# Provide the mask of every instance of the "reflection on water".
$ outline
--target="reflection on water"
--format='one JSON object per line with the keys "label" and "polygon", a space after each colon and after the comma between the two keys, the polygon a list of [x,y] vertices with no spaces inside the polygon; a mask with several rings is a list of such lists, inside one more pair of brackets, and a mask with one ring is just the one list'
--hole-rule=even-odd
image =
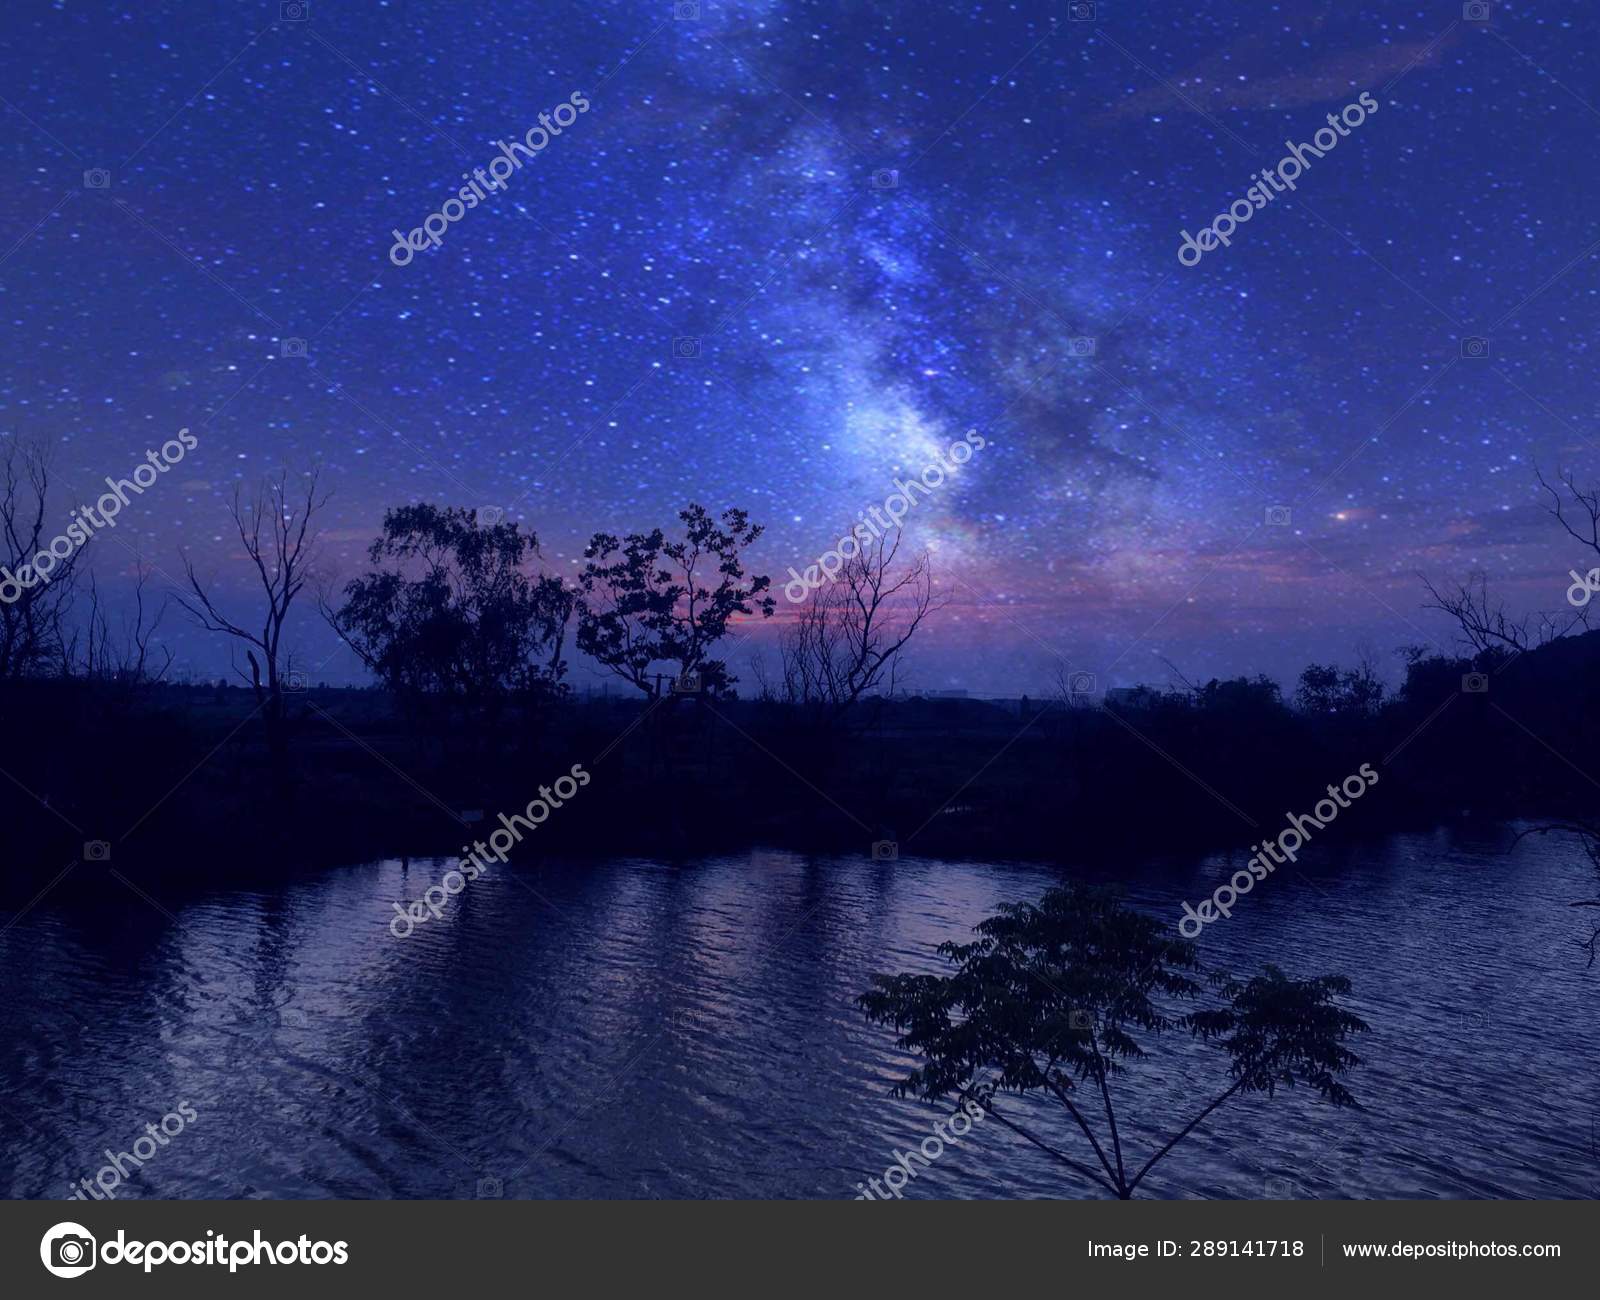
{"label": "reflection on water", "polygon": [[[842,1197],[931,1130],[935,1109],[887,1095],[905,1061],[886,1031],[865,1023],[852,1003],[874,971],[935,967],[932,951],[1007,901],[1035,897],[1060,874],[1037,866],[814,858],[764,851],[684,864],[636,860],[495,868],[406,940],[391,935],[392,903],[417,898],[448,866],[435,860],[383,861],[262,892],[217,890],[150,903],[85,867],[0,937],[0,1189],[21,1197],[62,1197],[182,1101],[199,1116],[119,1191],[119,1197],[451,1197],[495,1192],[522,1197]],[[1573,941],[1587,932],[1568,901],[1594,893],[1585,860],[1571,846],[1538,840],[1505,857],[1501,841],[1453,841],[1441,833],[1320,855],[1260,886],[1199,940],[1206,962],[1244,971],[1269,959],[1294,974],[1347,972],[1357,983],[1352,1007],[1374,1027],[1355,1044],[1365,1063],[1350,1082],[1365,1111],[1335,1111],[1298,1092],[1231,1102],[1145,1184],[1154,1196],[1594,1196],[1600,1178],[1592,1131],[1600,1105],[1600,969],[1587,973]],[[913,1196],[1082,1196],[1097,1192],[994,1124],[980,1125],[907,1190]],[[1224,1085],[1222,1054],[1172,1042],[1122,1081],[1125,1144],[1147,1151]],[[1129,901],[1171,917],[1243,863],[1221,859],[1140,870],[1128,886]]]}

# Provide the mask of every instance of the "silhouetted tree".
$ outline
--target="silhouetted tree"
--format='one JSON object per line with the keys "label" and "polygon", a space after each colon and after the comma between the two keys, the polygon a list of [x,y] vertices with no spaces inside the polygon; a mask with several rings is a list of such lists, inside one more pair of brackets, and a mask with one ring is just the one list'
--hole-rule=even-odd
{"label": "silhouetted tree", "polygon": [[1520,653],[1549,639],[1553,630],[1548,619],[1535,612],[1517,618],[1508,613],[1503,603],[1489,598],[1487,574],[1473,572],[1467,580],[1441,589],[1425,576],[1419,574],[1430,597],[1422,608],[1439,610],[1454,619],[1465,642],[1478,654],[1493,651],[1500,655]]}
{"label": "silhouetted tree", "polygon": [[927,553],[896,562],[904,536],[896,529],[862,545],[845,563],[835,579],[814,592],[779,641],[780,680],[768,691],[787,703],[802,706],[834,719],[867,695],[882,690],[893,695],[903,652],[929,615],[948,604],[949,596],[936,596]]}
{"label": "silhouetted tree", "polygon": [[[1536,610],[1517,618],[1506,611],[1503,601],[1490,601],[1487,575],[1477,570],[1465,580],[1439,588],[1424,575],[1419,575],[1431,598],[1422,607],[1439,610],[1455,620],[1464,640],[1478,656],[1493,651],[1495,656],[1479,666],[1484,668],[1588,626],[1589,603],[1554,614]],[[1572,470],[1558,468],[1553,484],[1536,467],[1535,478],[1550,500],[1546,509],[1569,537],[1600,558],[1600,488],[1583,487]]]}
{"label": "silhouetted tree", "polygon": [[1087,710],[1101,707],[1102,701],[1096,692],[1096,674],[1072,667],[1066,659],[1056,658],[1052,665],[1052,677],[1053,695],[1057,702],[1068,709]]}
{"label": "silhouetted tree", "polygon": [[1277,715],[1283,710],[1280,685],[1263,674],[1259,674],[1254,678],[1212,679],[1200,689],[1197,700],[1202,708],[1212,711],[1231,713],[1243,717],[1251,715]]}
{"label": "silhouetted tree", "polygon": [[[925,1063],[894,1087],[897,1096],[976,1098],[1000,1124],[1122,1199],[1130,1198],[1157,1163],[1219,1107],[1234,1096],[1303,1084],[1337,1107],[1355,1103],[1340,1079],[1360,1063],[1343,1043],[1368,1026],[1332,1000],[1351,988],[1340,975],[1293,981],[1272,965],[1248,982],[1213,973],[1209,980],[1222,1005],[1172,1016],[1154,999],[1187,1000],[1203,993],[1195,945],[1171,933],[1175,928],[1123,907],[1107,892],[1075,884],[1047,892],[1037,904],[1009,904],[976,927],[976,942],[940,944],[939,954],[957,967],[955,975],[875,975],[875,988],[858,998],[869,1019],[900,1030],[898,1045],[920,1055]],[[1131,1064],[1147,1056],[1140,1039],[1173,1030],[1187,1032],[1227,1053],[1231,1081],[1136,1169],[1122,1142],[1110,1083]],[[1099,1171],[1063,1153],[1028,1122],[999,1113],[997,1098],[1004,1093],[1055,1101],[1087,1142]]]}
{"label": "silhouetted tree", "polygon": [[[16,587],[13,599],[0,599],[0,681],[65,673],[68,666],[66,619],[74,598],[80,549],[71,551],[65,558],[51,555],[52,565],[41,576],[34,560],[48,540],[45,536],[46,521],[50,518],[50,456],[42,444],[0,441],[0,570],[0,591]],[[25,570],[31,584],[18,581],[18,570]]]}
{"label": "silhouetted tree", "polygon": [[[1598,886],[1600,886],[1600,826],[1592,822],[1562,821],[1530,827],[1519,832],[1513,840],[1513,847],[1527,836],[1560,833],[1571,834],[1577,837],[1594,872]],[[1600,954],[1600,926],[1591,925],[1591,933],[1587,940],[1580,941],[1579,946],[1587,954],[1589,967],[1593,967]],[[1574,901],[1569,906],[1584,908],[1600,908],[1600,895],[1594,898]]]}
{"label": "silhouetted tree", "polygon": [[1372,663],[1364,662],[1355,669],[1341,671],[1334,665],[1309,665],[1301,673],[1295,699],[1296,706],[1303,712],[1319,716],[1363,716],[1373,714],[1383,703],[1384,687]]}
{"label": "silhouetted tree", "polygon": [[558,691],[567,668],[562,654],[574,597],[558,578],[526,571],[539,554],[536,534],[522,532],[517,522],[480,523],[474,511],[422,503],[391,510],[385,513],[382,536],[373,542],[367,555],[375,570],[347,584],[345,605],[335,612],[323,602],[324,615],[380,681],[400,695],[439,695],[494,709],[503,696],[524,693],[545,697]]}
{"label": "silhouetted tree", "polygon": [[1548,482],[1540,471],[1535,471],[1538,482],[1551,499],[1548,511],[1571,537],[1600,558],[1600,489],[1580,487],[1572,470],[1558,468],[1556,476],[1560,488]]}
{"label": "silhouetted tree", "polygon": [[151,643],[165,617],[169,601],[163,600],[153,613],[148,608],[147,588],[151,569],[138,560],[132,600],[133,610],[122,617],[117,631],[113,631],[109,615],[102,607],[97,582],[92,571],[89,575],[87,616],[81,639],[81,652],[76,642],[71,658],[74,671],[88,680],[125,686],[137,686],[163,681],[172,664],[175,655],[169,647],[162,650],[160,665],[156,664]]}
{"label": "silhouetted tree", "polygon": [[706,657],[737,614],[771,617],[775,599],[764,594],[772,585],[768,576],[747,576],[742,553],[762,535],[762,526],[752,524],[744,510],[728,509],[716,521],[701,505],[693,504],[678,514],[685,528],[682,540],[667,540],[661,529],[621,537],[597,532],[585,551],[586,564],[580,577],[578,648],[651,698],[657,693],[651,666],[660,663],[675,664],[679,678],[697,676],[708,695],[729,695],[736,680],[724,662]]}
{"label": "silhouetted tree", "polygon": [[186,554],[183,560],[190,592],[174,598],[203,629],[227,635],[243,645],[250,672],[247,676],[235,666],[236,673],[250,684],[263,718],[271,765],[280,794],[287,793],[287,746],[284,689],[290,663],[282,635],[291,607],[311,576],[317,535],[310,530],[313,517],[327,503],[328,493],[319,493],[319,470],[307,471],[303,490],[291,500],[288,472],[283,469],[276,478],[260,483],[249,501],[237,487],[229,511],[238,536],[257,578],[264,607],[259,613],[260,631],[248,628],[223,615]]}

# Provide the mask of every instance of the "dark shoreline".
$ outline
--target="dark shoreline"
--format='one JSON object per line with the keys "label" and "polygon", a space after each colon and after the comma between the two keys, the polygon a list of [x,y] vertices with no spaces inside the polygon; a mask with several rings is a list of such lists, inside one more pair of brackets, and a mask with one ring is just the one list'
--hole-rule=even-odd
{"label": "dark shoreline", "polygon": [[1248,848],[1365,768],[1379,780],[1314,838],[1329,841],[1421,830],[1457,821],[1585,820],[1600,793],[1587,756],[1600,753],[1600,632],[1555,641],[1486,676],[1476,660],[1414,661],[1403,688],[1384,703],[1310,710],[1286,705],[1270,680],[1240,678],[1195,690],[1050,703],[928,699],[871,700],[834,721],[774,702],[672,695],[653,701],[607,697],[503,701],[490,716],[428,701],[404,707],[380,690],[314,688],[288,696],[285,760],[276,767],[250,692],[221,686],[137,686],[75,680],[12,683],[0,689],[0,856],[12,879],[48,878],[72,862],[96,866],[89,842],[109,843],[107,865],[154,878],[251,874],[407,855],[454,855],[578,766],[592,779],[524,841],[567,857],[700,856],[764,845],[826,853],[900,853],[932,858],[1080,862]]}
{"label": "dark shoreline", "polygon": [[[619,746],[612,740],[630,721],[627,705],[567,717],[529,750],[471,756],[361,726],[354,713],[382,698],[362,691],[317,697],[296,740],[294,778],[286,804],[273,798],[265,778],[266,753],[242,731],[182,782],[163,784],[147,761],[148,783],[127,779],[72,802],[32,785],[50,809],[12,785],[0,795],[8,822],[5,868],[14,880],[48,879],[74,860],[84,869],[124,869],[144,879],[217,878],[220,859],[230,881],[261,879],[384,857],[452,855],[495,830],[577,761],[593,779],[511,851],[587,859],[634,855],[687,858],[767,846],[796,851],[872,855],[876,841],[894,843],[894,853],[927,858],[1075,863],[1248,849],[1264,835],[1277,836],[1290,813],[1309,815],[1328,787],[1372,762],[1380,783],[1314,837],[1317,844],[1374,838],[1465,821],[1496,825],[1518,820],[1582,818],[1589,807],[1577,792],[1528,780],[1487,790],[1478,771],[1444,783],[1419,740],[1391,767],[1380,764],[1376,736],[1333,747],[1280,735],[1237,784],[1258,793],[1236,801],[1198,771],[1193,754],[1175,754],[1170,725],[1134,715],[1143,736],[1157,735],[1168,762],[1097,712],[1045,717],[1018,740],[1016,718],[925,719],[945,729],[929,744],[911,726],[819,763],[796,747],[784,755],[759,706],[717,702],[715,718],[691,703],[668,721],[646,720]],[[96,839],[111,844],[103,863],[85,853]],[[461,823],[445,811],[481,811],[482,821]],[[985,766],[984,776],[963,788],[960,773]],[[1136,797],[1117,798],[1110,779]],[[173,762],[181,777],[195,763]]]}

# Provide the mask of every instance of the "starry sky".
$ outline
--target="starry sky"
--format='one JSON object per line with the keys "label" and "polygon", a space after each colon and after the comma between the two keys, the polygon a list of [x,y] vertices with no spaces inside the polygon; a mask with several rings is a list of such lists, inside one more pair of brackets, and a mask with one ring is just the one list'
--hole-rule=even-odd
{"label": "starry sky", "polygon": [[[1045,690],[1059,661],[1111,685],[1241,672],[1292,679],[1304,663],[1451,639],[1416,578],[1485,571],[1515,609],[1559,608],[1577,556],[1542,509],[1534,466],[1600,477],[1600,398],[1591,385],[1599,262],[1595,5],[1589,0],[1412,3],[852,0],[362,0],[9,1],[1,19],[0,438],[44,440],[81,501],[186,426],[200,445],[88,548],[97,576],[124,592],[137,550],[167,583],[186,551],[243,615],[249,575],[224,511],[236,483],[318,462],[335,494],[325,514],[321,565],[335,584],[354,576],[386,506],[421,500],[501,509],[537,532],[550,570],[572,575],[589,533],[666,526],[683,503],[744,507],[768,527],[753,560],[780,582],[970,428],[988,445],[906,520],[952,600],[915,653],[915,683],[996,695]],[[1381,108],[1196,267],[1179,264],[1180,231],[1198,231],[1362,91]],[[500,150],[576,91],[591,109],[406,267],[388,251]],[[363,679],[307,603],[295,637],[316,679]],[[183,670],[216,676],[227,649],[172,614],[162,629]]]}

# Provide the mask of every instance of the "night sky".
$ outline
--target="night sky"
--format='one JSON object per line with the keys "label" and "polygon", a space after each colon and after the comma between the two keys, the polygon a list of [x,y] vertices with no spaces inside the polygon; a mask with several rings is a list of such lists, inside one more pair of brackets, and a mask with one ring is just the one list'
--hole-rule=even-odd
{"label": "night sky", "polygon": [[[1415,577],[1485,571],[1516,608],[1560,608],[1578,555],[1542,510],[1534,465],[1600,479],[1600,400],[1591,383],[1600,244],[1593,0],[1490,5],[1488,22],[1464,18],[1462,3],[1108,1],[1086,21],[1067,3],[700,2],[661,0],[310,1],[304,22],[273,0],[130,4],[8,0],[0,46],[4,184],[0,188],[0,437],[46,439],[82,502],[187,425],[200,445],[89,547],[102,581],[125,584],[134,548],[172,577],[182,548],[244,602],[246,570],[224,512],[236,481],[320,461],[335,495],[326,517],[326,570],[348,581],[387,506],[418,500],[501,508],[539,533],[548,567],[570,575],[589,533],[665,526],[688,501],[743,506],[769,527],[754,558],[779,583],[970,428],[989,445],[906,521],[954,599],[915,656],[917,684],[997,694],[1044,690],[1057,657],[1111,685],[1166,680],[1165,655],[1191,676],[1263,671],[1289,682],[1305,662],[1450,638]],[[1178,263],[1179,232],[1202,227],[1363,91],[1381,108],[1195,268]],[[390,245],[574,91],[592,107],[407,267],[390,264]],[[307,602],[297,636],[316,678],[362,680]],[[216,676],[227,652],[173,613],[163,628],[184,669]]]}

